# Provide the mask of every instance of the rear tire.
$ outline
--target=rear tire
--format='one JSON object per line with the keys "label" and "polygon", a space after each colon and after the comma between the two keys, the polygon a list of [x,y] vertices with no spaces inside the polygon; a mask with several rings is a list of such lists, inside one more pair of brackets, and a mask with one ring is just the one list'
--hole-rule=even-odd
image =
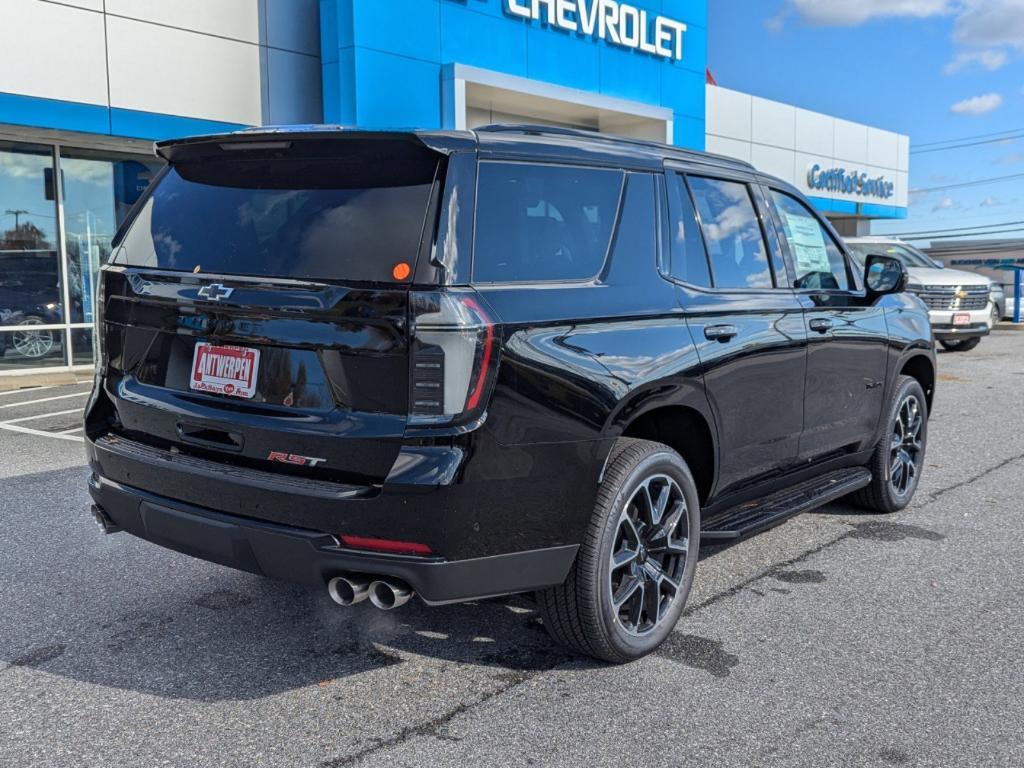
{"label": "rear tire", "polygon": [[947,352],[964,352],[971,351],[979,345],[981,340],[978,336],[973,338],[963,339],[940,340],[939,343]]}
{"label": "rear tire", "polygon": [[600,486],[594,511],[578,555],[564,584],[537,593],[537,603],[544,624],[553,638],[574,651],[613,663],[624,663],[643,657],[658,648],[673,630],[684,608],[696,571],[700,534],[700,509],[696,485],[684,460],[668,446],[650,441],[623,438],[615,442]]}
{"label": "rear tire", "polygon": [[853,495],[854,502],[870,511],[887,514],[902,510],[910,503],[918,485],[925,455],[928,423],[927,402],[921,384],[913,377],[899,376],[886,413],[886,428],[876,447],[868,466],[872,474],[871,484]]}

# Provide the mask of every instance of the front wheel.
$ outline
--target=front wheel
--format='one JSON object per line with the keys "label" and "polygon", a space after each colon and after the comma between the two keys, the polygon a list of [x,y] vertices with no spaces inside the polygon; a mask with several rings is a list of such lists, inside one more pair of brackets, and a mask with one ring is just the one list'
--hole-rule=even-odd
{"label": "front wheel", "polygon": [[905,508],[911,501],[919,483],[926,450],[928,418],[926,397],[919,381],[907,376],[901,376],[897,381],[886,415],[887,428],[875,449],[868,467],[872,473],[872,483],[854,495],[857,503],[869,510],[881,513],[892,513]]}
{"label": "front wheel", "polygon": [[941,340],[939,342],[944,349],[949,352],[966,352],[972,350],[978,346],[981,340],[979,336],[974,338]]}
{"label": "front wheel", "polygon": [[565,583],[536,594],[543,623],[554,638],[577,652],[616,664],[642,658],[661,645],[678,622],[693,582],[698,556],[700,533],[700,509],[696,487],[685,461],[667,445],[642,440],[622,439],[615,442],[583,544]]}

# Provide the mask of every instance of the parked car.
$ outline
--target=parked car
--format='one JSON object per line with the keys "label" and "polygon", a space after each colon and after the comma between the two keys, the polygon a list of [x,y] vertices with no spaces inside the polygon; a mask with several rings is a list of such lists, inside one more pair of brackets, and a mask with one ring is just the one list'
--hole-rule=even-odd
{"label": "parked car", "polygon": [[896,239],[881,237],[846,238],[847,244],[858,261],[862,265],[869,254],[883,254],[899,259],[906,268],[909,276],[908,290],[921,298],[928,308],[935,338],[946,351],[968,351],[974,349],[1000,319],[996,314],[1000,311],[993,299],[993,281],[981,275],[960,270],[948,269],[908,243]]}
{"label": "parked car", "polygon": [[0,326],[17,326],[16,330],[0,333],[0,360],[7,356],[29,360],[44,360],[60,344],[61,332],[44,326],[62,323],[61,305],[49,300],[47,292],[40,291],[35,293],[25,291],[22,287],[12,288],[0,284]]}
{"label": "parked car", "polygon": [[928,314],[919,299],[902,292],[907,277],[901,261],[882,254],[858,268],[838,236],[797,190],[738,161],[651,143],[558,128],[499,126],[468,132],[361,132],[336,129],[258,130],[158,144],[168,165],[114,242],[112,262],[101,272],[101,363],[86,419],[89,484],[99,525],[224,565],[324,588],[342,606],[365,600],[388,610],[417,595],[431,605],[533,591],[544,624],[554,637],[581,653],[614,662],[634,660],[661,645],[679,619],[693,582],[701,542],[735,540],[849,494],[867,510],[891,513],[909,504],[921,477],[936,376]]}

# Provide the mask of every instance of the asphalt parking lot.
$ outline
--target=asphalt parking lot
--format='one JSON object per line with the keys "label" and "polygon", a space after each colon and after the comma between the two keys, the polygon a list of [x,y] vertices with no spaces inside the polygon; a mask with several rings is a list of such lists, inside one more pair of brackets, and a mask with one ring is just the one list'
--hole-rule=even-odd
{"label": "asphalt parking lot", "polygon": [[102,537],[89,516],[79,416],[87,386],[0,393],[0,766],[565,766],[1024,766],[1024,333],[1001,331],[969,354],[940,354],[940,388],[930,431],[926,473],[913,507],[892,517],[872,517],[839,503],[731,547],[704,551],[687,614],[663,651],[629,667],[610,667],[571,657],[551,643],[525,598],[431,609],[414,602],[393,613],[335,606],[323,592],[276,583],[175,554],[123,534]]}

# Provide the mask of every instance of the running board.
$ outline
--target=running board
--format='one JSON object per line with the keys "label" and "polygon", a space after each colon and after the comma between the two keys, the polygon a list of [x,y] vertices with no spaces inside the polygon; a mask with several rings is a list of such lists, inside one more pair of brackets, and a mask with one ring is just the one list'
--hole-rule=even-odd
{"label": "running board", "polygon": [[702,526],[701,542],[735,540],[752,535],[777,525],[791,517],[814,509],[843,497],[870,484],[873,475],[865,467],[834,471],[763,498],[751,501],[733,508],[704,522]]}

